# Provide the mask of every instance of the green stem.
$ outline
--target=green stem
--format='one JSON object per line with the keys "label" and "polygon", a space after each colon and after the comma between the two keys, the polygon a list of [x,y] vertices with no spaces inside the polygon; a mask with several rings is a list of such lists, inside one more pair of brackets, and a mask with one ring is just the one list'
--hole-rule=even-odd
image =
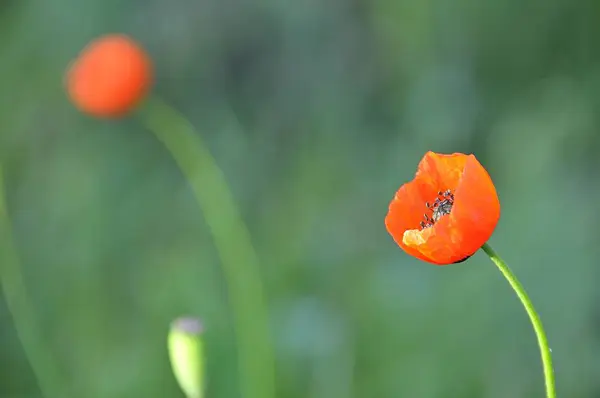
{"label": "green stem", "polygon": [[0,280],[7,307],[12,317],[16,332],[43,395],[49,398],[57,398],[65,396],[58,374],[57,366],[43,342],[42,335],[36,321],[32,304],[27,293],[20,268],[19,257],[14,243],[5,195],[2,169],[0,167]]}
{"label": "green stem", "polygon": [[142,121],[166,147],[173,157],[188,181],[210,229],[218,252],[226,281],[235,322],[243,396],[247,398],[274,398],[274,360],[270,340],[267,311],[260,274],[258,257],[252,245],[249,233],[243,222],[223,175],[216,162],[191,124],[181,114],[164,102],[156,98],[150,98],[141,110],[140,115]]}
{"label": "green stem", "polygon": [[524,288],[513,273],[508,266],[492,248],[487,243],[482,246],[483,250],[496,265],[505,277],[521,301],[530,319],[537,338],[542,360],[545,382],[546,394],[547,398],[556,398],[554,373],[553,370],[551,352],[548,342],[541,320]]}

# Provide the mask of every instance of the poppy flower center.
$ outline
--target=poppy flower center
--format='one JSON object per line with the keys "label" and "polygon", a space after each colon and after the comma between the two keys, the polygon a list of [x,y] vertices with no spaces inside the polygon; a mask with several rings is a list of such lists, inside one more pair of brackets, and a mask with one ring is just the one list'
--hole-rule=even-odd
{"label": "poppy flower center", "polygon": [[425,205],[429,211],[424,214],[424,221],[421,221],[420,224],[421,229],[432,227],[440,218],[450,213],[454,203],[454,195],[449,189],[445,191],[439,191],[438,196],[433,203],[426,202]]}

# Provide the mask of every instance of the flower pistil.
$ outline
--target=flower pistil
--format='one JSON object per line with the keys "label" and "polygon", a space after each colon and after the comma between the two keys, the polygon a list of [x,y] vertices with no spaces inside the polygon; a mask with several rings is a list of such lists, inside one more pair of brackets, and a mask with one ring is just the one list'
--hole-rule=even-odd
{"label": "flower pistil", "polygon": [[[431,227],[442,217],[446,215],[450,214],[454,203],[454,195],[450,189],[445,190],[447,191],[439,191],[438,196],[433,203],[426,202],[425,205],[430,212],[424,213],[424,221],[421,221],[420,224],[421,230]],[[428,215],[431,213],[431,216]]]}

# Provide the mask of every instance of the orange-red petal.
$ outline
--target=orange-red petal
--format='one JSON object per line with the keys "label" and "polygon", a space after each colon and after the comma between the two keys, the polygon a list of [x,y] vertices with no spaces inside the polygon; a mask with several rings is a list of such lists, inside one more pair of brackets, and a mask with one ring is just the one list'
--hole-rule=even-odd
{"label": "orange-red petal", "polygon": [[421,191],[422,187],[416,179],[411,182],[404,185],[400,188],[393,199],[390,204],[388,213],[385,220],[386,227],[398,245],[409,254],[422,260],[429,261],[426,257],[422,256],[419,251],[405,245],[402,238],[405,231],[414,228],[418,228],[419,222],[423,220],[424,204],[426,200],[421,195]]}
{"label": "orange-red petal", "polygon": [[[473,155],[457,154],[445,155],[428,152],[419,164],[415,179],[401,187],[392,201],[385,221],[387,229],[399,246],[409,254],[425,261],[440,265],[458,262],[470,256],[488,240],[496,226],[500,215],[500,207],[495,188],[489,175]],[[432,202],[439,191],[444,191],[448,189],[454,192],[454,203],[451,213],[440,218],[432,227],[421,229],[419,224],[427,210],[425,201]]]}
{"label": "orange-red petal", "polygon": [[417,169],[416,178],[420,178],[426,180],[435,189],[428,194],[435,196],[438,191],[442,191],[448,189],[454,190],[457,186],[463,172],[468,156],[462,153],[446,154],[438,154],[431,151],[426,153],[420,162]]}
{"label": "orange-red petal", "polygon": [[480,248],[491,236],[500,218],[500,205],[496,190],[491,178],[483,166],[476,160],[475,156],[469,155],[460,183],[455,192],[455,202],[450,217],[454,220],[462,234],[461,246],[463,253],[470,255]]}

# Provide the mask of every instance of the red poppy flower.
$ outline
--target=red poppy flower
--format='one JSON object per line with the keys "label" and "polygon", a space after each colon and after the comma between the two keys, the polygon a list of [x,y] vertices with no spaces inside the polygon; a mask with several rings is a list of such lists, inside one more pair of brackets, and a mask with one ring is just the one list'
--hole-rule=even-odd
{"label": "red poppy flower", "polygon": [[109,118],[121,117],[133,109],[146,95],[152,83],[152,63],[145,50],[134,40],[127,36],[119,34],[109,34],[92,41],[71,64],[66,75],[66,88],[72,101],[80,110],[96,117]]}
{"label": "red poppy flower", "polygon": [[500,215],[500,205],[494,185],[488,173],[474,156],[458,153],[447,155],[428,152],[420,162],[414,179],[400,187],[391,203],[385,220],[386,228],[400,247],[409,254],[424,261],[439,265],[444,265],[464,261],[478,250],[491,236],[498,222]]}

